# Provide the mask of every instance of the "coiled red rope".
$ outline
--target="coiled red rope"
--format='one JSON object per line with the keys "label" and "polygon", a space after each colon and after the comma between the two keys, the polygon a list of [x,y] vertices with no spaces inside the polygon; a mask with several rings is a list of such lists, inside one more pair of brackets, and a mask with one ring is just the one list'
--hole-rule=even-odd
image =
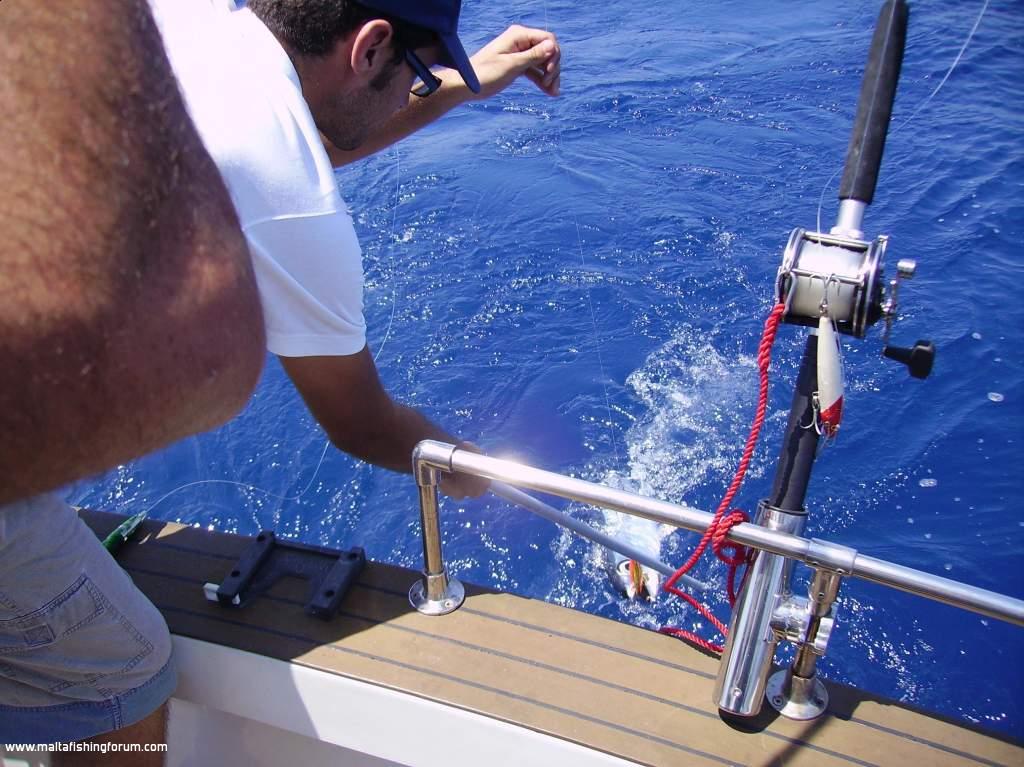
{"label": "coiled red rope", "polygon": [[[746,474],[764,422],[768,397],[769,370],[772,349],[778,328],[785,310],[785,304],[779,303],[773,307],[766,320],[758,352],[759,394],[756,412],[744,450],[731,484],[716,511],[713,519],[691,556],[671,577],[664,585],[663,589],[681,598],[691,605],[714,626],[723,637],[727,637],[728,629],[711,611],[708,607],[675,586],[679,579],[694,567],[710,544],[715,556],[728,566],[728,595],[730,607],[734,605],[736,598],[736,576],[739,566],[747,562],[749,553],[745,547],[728,541],[727,536],[732,526],[750,520],[743,511],[736,509],[729,510]],[[662,627],[661,632],[690,642],[708,651],[722,653],[723,647],[686,630],[673,627]]]}

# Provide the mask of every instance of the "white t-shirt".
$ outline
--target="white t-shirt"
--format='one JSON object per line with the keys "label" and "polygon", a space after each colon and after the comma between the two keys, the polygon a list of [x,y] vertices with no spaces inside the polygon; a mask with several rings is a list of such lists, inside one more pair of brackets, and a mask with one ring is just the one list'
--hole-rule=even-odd
{"label": "white t-shirt", "polygon": [[349,355],[360,351],[366,345],[361,252],[348,209],[340,196],[331,164],[301,90],[299,78],[287,54],[270,31],[247,9],[232,11],[230,0],[149,0],[194,125],[225,180],[250,248],[264,314],[269,350],[282,356]]}

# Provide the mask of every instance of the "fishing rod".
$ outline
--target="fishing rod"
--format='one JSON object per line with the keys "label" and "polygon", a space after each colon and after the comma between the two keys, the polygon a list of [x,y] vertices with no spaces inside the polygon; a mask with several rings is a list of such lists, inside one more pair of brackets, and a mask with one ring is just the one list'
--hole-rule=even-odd
{"label": "fishing rod", "polygon": [[[782,322],[811,328],[804,349],[770,495],[759,504],[756,523],[771,530],[802,536],[807,523],[806,492],[822,438],[833,439],[840,430],[843,399],[843,378],[838,339],[841,334],[863,339],[870,327],[884,320],[883,356],[906,365],[911,376],[922,380],[930,374],[936,351],[931,341],[919,340],[909,348],[889,344],[901,283],[914,275],[917,266],[912,260],[898,260],[894,277],[886,282],[882,261],[890,240],[885,234],[868,241],[864,235],[864,214],[874,198],[904,52],[909,16],[906,0],[888,0],[880,12],[872,41],[840,187],[837,221],[828,233],[794,228],[785,247],[775,286],[775,300],[784,306]],[[760,551],[750,565],[738,597],[714,692],[719,709],[745,718],[758,714],[766,695],[772,706],[790,718],[811,719],[825,710],[828,694],[815,672],[817,658],[825,652],[834,620],[834,602],[841,580],[817,570],[807,598],[793,595],[791,586],[793,563],[778,555]],[[792,667],[771,675],[776,646],[785,639],[798,646]]]}

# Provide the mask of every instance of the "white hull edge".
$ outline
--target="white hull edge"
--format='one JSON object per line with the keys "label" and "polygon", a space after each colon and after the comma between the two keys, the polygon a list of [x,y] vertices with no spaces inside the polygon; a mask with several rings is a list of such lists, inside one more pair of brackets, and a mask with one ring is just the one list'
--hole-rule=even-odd
{"label": "white hull edge", "polygon": [[179,686],[172,700],[167,767],[242,767],[291,765],[345,767],[383,767],[388,764],[420,767],[521,767],[525,765],[558,765],[562,767],[619,767],[635,764],[595,750],[428,699],[252,653],[175,635],[174,648],[179,667]]}

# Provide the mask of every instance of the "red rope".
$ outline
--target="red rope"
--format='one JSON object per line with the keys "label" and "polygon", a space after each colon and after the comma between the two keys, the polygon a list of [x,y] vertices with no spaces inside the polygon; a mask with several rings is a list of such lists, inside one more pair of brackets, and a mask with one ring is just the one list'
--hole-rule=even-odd
{"label": "red rope", "polygon": [[[663,586],[665,590],[685,600],[714,625],[723,638],[729,633],[727,627],[715,617],[708,607],[675,586],[679,579],[696,565],[709,544],[717,558],[728,566],[728,595],[730,607],[734,605],[736,598],[736,574],[740,565],[747,562],[748,552],[745,547],[728,541],[727,536],[730,529],[737,524],[748,521],[747,515],[736,508],[727,513],[742,483],[752,458],[765,417],[768,397],[768,374],[775,337],[786,306],[780,303],[774,306],[766,320],[757,358],[760,378],[758,405],[744,451],[732,481],[711,522],[691,556],[671,577]],[[724,648],[683,629],[664,627],[661,632],[686,640],[708,651],[721,653]]]}

